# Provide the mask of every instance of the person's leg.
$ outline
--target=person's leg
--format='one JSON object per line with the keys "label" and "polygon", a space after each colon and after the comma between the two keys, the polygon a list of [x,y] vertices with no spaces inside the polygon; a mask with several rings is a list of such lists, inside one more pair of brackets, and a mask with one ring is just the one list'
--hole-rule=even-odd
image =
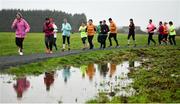
{"label": "person's leg", "polygon": [[172,40],[171,41],[172,37],[173,36],[169,35],[169,39],[170,45],[173,45]]}
{"label": "person's leg", "polygon": [[110,45],[108,46],[111,47],[112,46],[112,42],[111,37],[112,39],[112,33],[110,33],[108,38],[109,40]]}
{"label": "person's leg", "polygon": [[48,41],[48,37],[46,35],[45,38],[45,44],[47,49],[49,49]]}
{"label": "person's leg", "polygon": [[136,47],[136,42],[135,37],[135,33],[132,34],[132,35],[134,47]]}
{"label": "person's leg", "polygon": [[104,37],[104,47],[102,48],[106,48],[106,44],[107,34],[105,34]]}
{"label": "person's leg", "polygon": [[153,34],[155,33],[151,33],[151,40],[154,44],[155,46],[156,44],[156,43],[154,39],[153,38]]}
{"label": "person's leg", "polygon": [[70,36],[67,36],[67,40],[68,46],[68,50],[70,50]]}
{"label": "person's leg", "polygon": [[65,44],[66,36],[62,36],[63,40],[63,49],[65,49]]}
{"label": "person's leg", "polygon": [[150,33],[148,33],[148,45],[150,45],[150,41],[152,37]]}
{"label": "person's leg", "polygon": [[88,40],[90,47],[90,49],[93,49],[93,45],[92,40],[93,40],[93,36],[88,36]]}
{"label": "person's leg", "polygon": [[172,38],[174,45],[176,45],[175,36],[174,34],[172,37]]}
{"label": "person's leg", "polygon": [[168,34],[165,34],[164,37],[164,41],[167,46],[167,40]]}
{"label": "person's leg", "polygon": [[159,45],[161,45],[161,33],[160,35],[159,33],[158,38]]}
{"label": "person's leg", "polygon": [[20,52],[23,52],[23,44],[24,38],[20,38]]}
{"label": "person's leg", "polygon": [[86,37],[82,37],[84,38],[81,38],[83,45],[83,49],[87,48],[86,47],[86,45],[85,41]]}
{"label": "person's leg", "polygon": [[128,37],[128,47],[130,44],[130,40],[131,34],[129,32]]}
{"label": "person's leg", "polygon": [[54,41],[53,43],[54,37],[53,36],[49,36],[49,43],[50,51],[52,54],[52,49],[53,45]]}
{"label": "person's leg", "polygon": [[20,39],[16,37],[15,40],[16,45],[19,49],[18,48],[18,52],[20,52]]}
{"label": "person's leg", "polygon": [[55,37],[54,40],[53,44],[56,50],[57,50],[56,39]]}
{"label": "person's leg", "polygon": [[119,46],[117,39],[117,33],[115,33],[113,37],[116,43],[116,46]]}

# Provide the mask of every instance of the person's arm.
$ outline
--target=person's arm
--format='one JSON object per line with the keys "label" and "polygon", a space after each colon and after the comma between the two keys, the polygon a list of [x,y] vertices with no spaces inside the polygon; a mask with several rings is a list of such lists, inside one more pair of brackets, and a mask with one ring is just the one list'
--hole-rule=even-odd
{"label": "person's arm", "polygon": [[68,30],[71,31],[72,29],[70,24],[68,24]]}
{"label": "person's arm", "polygon": [[61,32],[62,31],[64,31],[64,25],[62,24]]}
{"label": "person's arm", "polygon": [[81,32],[81,28],[80,26],[78,31]]}
{"label": "person's arm", "polygon": [[53,28],[54,28],[54,32],[58,32],[57,27],[54,23]]}
{"label": "person's arm", "polygon": [[15,19],[12,24],[11,27],[12,29],[16,29],[17,23],[17,19]]}
{"label": "person's arm", "polygon": [[111,31],[110,30],[109,28],[106,24],[107,32]]}
{"label": "person's arm", "polygon": [[94,31],[96,31],[97,30],[95,25],[94,27]]}
{"label": "person's arm", "polygon": [[24,23],[26,29],[25,30],[26,33],[30,31],[30,27],[28,23],[24,20],[25,25]]}

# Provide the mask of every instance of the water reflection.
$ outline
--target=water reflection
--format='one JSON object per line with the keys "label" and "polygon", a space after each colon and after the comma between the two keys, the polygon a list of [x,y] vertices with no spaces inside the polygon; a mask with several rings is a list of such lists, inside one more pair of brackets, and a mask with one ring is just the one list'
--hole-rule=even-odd
{"label": "water reflection", "polygon": [[16,80],[16,82],[13,86],[15,91],[16,91],[17,95],[18,98],[22,98],[23,97],[23,93],[29,88],[30,84],[30,83],[26,78],[25,76],[20,76],[22,77],[18,77]]}
{"label": "water reflection", "polygon": [[109,70],[108,65],[108,63],[100,63],[102,64],[98,64],[98,68],[100,72],[100,75],[104,77],[106,77],[107,74]]}
{"label": "water reflection", "polygon": [[94,64],[90,63],[92,64],[88,64],[87,68],[86,73],[89,78],[90,81],[94,80],[93,79],[94,74],[95,75],[96,70],[94,66]]}
{"label": "water reflection", "polygon": [[116,64],[112,63],[110,63],[110,77],[111,77],[115,74],[116,70]]}
{"label": "water reflection", "polygon": [[52,72],[45,72],[44,83],[46,86],[46,91],[50,91],[50,88],[51,86],[54,82],[54,71],[50,71]]}
{"label": "water reflection", "polygon": [[85,78],[86,71],[87,69],[87,65],[82,65],[81,67],[80,65],[80,69],[82,76],[82,78]]}
{"label": "water reflection", "polygon": [[[74,102],[82,103],[86,101],[91,98],[95,97],[98,93],[103,92],[110,96],[125,96],[125,97],[133,95],[136,91],[132,88],[131,83],[133,83],[133,79],[132,79],[128,77],[128,73],[130,73],[131,69],[135,69],[134,67],[140,66],[140,62],[134,61],[125,61],[120,64],[110,63],[106,63],[96,64],[92,63],[87,65],[82,65],[78,68],[76,68],[72,66],[66,65],[62,67],[57,67],[58,71],[52,71],[46,72],[41,75],[37,76],[30,76],[18,77],[16,81],[12,80],[12,76],[5,75],[1,75],[0,80],[0,88],[3,90],[0,92],[4,93],[0,95],[0,103],[33,103],[31,102],[40,103],[56,103],[60,101],[64,102],[65,103],[76,103]],[[3,83],[9,81],[10,78],[12,83]],[[15,88],[16,93],[12,93]],[[17,101],[17,97],[22,99]],[[12,89],[12,86],[14,86],[14,89]],[[31,82],[31,88],[30,86],[29,88],[30,84]],[[23,93],[26,92],[26,94]],[[41,80],[43,79],[44,81]],[[15,83],[14,85],[12,84]]]}
{"label": "water reflection", "polygon": [[64,82],[67,83],[67,81],[70,77],[71,73],[70,70],[70,66],[67,65],[63,67],[63,74]]}

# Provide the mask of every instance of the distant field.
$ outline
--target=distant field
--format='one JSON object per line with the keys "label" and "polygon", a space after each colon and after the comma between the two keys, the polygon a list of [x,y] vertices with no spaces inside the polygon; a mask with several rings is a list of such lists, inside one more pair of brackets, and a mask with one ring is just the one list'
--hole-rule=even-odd
{"label": "distant field", "polygon": [[[25,54],[40,53],[44,52],[45,51],[44,38],[44,33],[28,33],[28,34],[24,42],[24,50]],[[11,32],[0,32],[0,51],[0,56],[15,55],[17,54],[17,48],[15,44],[15,33]],[[80,36],[78,33],[76,33],[71,35],[71,49],[81,49],[83,45],[82,44]],[[141,34],[143,35],[137,34],[136,37],[136,41],[137,45],[146,45],[147,43],[147,34]],[[127,45],[127,34],[118,34],[118,39],[120,46],[124,46]],[[62,38],[60,33],[58,33],[57,43],[59,51],[61,51],[62,43]],[[96,34],[93,41],[95,45],[95,48],[97,48],[99,47],[99,43],[97,41],[97,36]],[[177,45],[180,45],[180,37],[178,36],[176,37]],[[157,35],[155,35],[154,38],[157,42]],[[106,44],[107,42],[107,46],[109,45],[109,41],[107,39]],[[113,40],[113,45],[115,45],[114,41]]]}

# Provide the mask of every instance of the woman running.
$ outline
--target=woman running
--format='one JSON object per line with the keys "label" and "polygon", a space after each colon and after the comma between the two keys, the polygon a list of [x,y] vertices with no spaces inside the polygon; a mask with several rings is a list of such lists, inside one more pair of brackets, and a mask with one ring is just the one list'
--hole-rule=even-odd
{"label": "woman running", "polygon": [[107,25],[105,20],[103,20],[101,27],[101,47],[99,47],[105,49],[106,47],[106,43],[107,35],[109,31],[109,29],[108,25]]}
{"label": "woman running", "polygon": [[46,17],[45,22],[43,26],[43,31],[45,34],[45,41],[46,49],[46,53],[52,53],[52,48],[53,44],[54,34],[53,29],[54,31],[53,25],[50,21],[50,20],[51,19],[47,18]]}
{"label": "woman running", "polygon": [[134,45],[134,47],[136,47],[135,36],[135,26],[133,20],[134,19],[130,19],[129,31],[128,36],[128,47],[130,44],[130,37],[132,36],[133,41]]}
{"label": "woman running", "polygon": [[169,41],[171,45],[176,45],[176,40],[175,39],[176,33],[175,28],[172,21],[170,21],[169,24],[170,25],[169,30]]}
{"label": "woman running", "polygon": [[26,33],[30,31],[30,27],[28,23],[27,23],[25,19],[23,19],[23,17],[21,13],[19,11],[16,15],[16,18],[13,22],[11,28],[15,30],[16,32],[16,36],[15,41],[18,48],[18,51],[19,55],[23,55],[23,43],[25,36],[26,38]]}
{"label": "woman running", "polygon": [[150,45],[150,41],[151,41],[155,44],[153,45],[156,45],[156,43],[154,39],[153,40],[154,31],[156,28],[154,24],[152,23],[152,19],[150,19],[149,22],[148,27],[147,25],[148,35],[149,33],[148,38],[148,45]]}
{"label": "woman running", "polygon": [[53,32],[54,34],[53,45],[57,51],[56,39],[57,41],[57,34],[58,30],[53,18],[50,18],[50,20],[53,26],[54,31]]}
{"label": "woman running", "polygon": [[72,29],[70,24],[68,23],[66,18],[65,17],[64,22],[62,25],[62,30],[61,28],[62,32],[63,43],[63,47],[62,51],[66,50],[65,49],[66,44],[65,43],[67,37],[68,49],[69,51],[70,49],[70,37],[71,31],[70,33],[71,29]]}
{"label": "woman running", "polygon": [[86,31],[88,36],[88,40],[90,48],[88,49],[93,49],[94,48],[93,39],[94,36],[96,31],[96,28],[93,24],[93,20],[91,19],[89,19],[88,24],[86,28]]}
{"label": "woman running", "polygon": [[110,44],[109,47],[112,47],[112,43],[111,38],[115,38],[114,39],[116,43],[116,48],[120,47],[119,46],[117,38],[117,29],[116,25],[112,19],[110,17],[109,19],[110,27],[109,25],[110,29],[109,40]]}
{"label": "woman running", "polygon": [[83,21],[79,29],[79,30],[81,37],[82,42],[84,46],[83,49],[84,51],[87,47],[86,41],[87,37],[86,30],[86,26],[84,22]]}

